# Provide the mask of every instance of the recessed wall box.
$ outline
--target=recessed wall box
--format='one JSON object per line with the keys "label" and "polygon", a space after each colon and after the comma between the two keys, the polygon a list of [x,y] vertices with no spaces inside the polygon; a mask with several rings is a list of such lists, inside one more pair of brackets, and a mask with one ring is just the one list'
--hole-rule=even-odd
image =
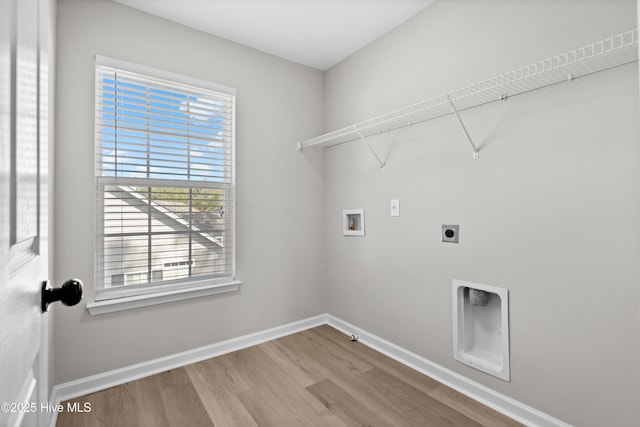
{"label": "recessed wall box", "polygon": [[346,236],[364,236],[365,227],[364,218],[364,209],[347,209],[343,211],[343,234]]}
{"label": "recessed wall box", "polygon": [[457,243],[459,242],[459,225],[443,224],[442,227],[442,242],[446,242]]}
{"label": "recessed wall box", "polygon": [[455,359],[462,363],[506,381],[510,381],[509,330],[509,305],[507,289],[453,279],[452,284],[453,346],[453,355]]}

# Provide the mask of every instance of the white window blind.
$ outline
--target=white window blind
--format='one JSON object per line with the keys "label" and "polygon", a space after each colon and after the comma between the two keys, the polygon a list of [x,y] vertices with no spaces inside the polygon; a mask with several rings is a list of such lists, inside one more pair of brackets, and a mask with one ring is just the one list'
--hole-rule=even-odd
{"label": "white window blind", "polygon": [[95,164],[96,200],[95,204],[96,242],[96,301],[234,280],[234,140],[235,92],[231,89],[103,57],[96,57],[95,134],[96,159]]}

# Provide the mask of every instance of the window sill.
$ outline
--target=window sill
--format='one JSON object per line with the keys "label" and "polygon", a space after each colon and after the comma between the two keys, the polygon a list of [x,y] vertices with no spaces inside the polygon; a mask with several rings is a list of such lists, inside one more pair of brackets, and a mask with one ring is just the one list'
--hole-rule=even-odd
{"label": "window sill", "polygon": [[91,315],[98,315],[155,305],[216,294],[238,291],[240,287],[241,281],[234,280],[226,283],[200,286],[168,291],[126,297],[100,301],[87,304],[87,309]]}

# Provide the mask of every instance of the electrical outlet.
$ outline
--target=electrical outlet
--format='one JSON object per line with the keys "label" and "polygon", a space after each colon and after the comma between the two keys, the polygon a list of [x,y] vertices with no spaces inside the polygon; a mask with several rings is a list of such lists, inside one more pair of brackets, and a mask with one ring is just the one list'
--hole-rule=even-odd
{"label": "electrical outlet", "polygon": [[442,242],[459,243],[459,225],[452,225],[442,224]]}

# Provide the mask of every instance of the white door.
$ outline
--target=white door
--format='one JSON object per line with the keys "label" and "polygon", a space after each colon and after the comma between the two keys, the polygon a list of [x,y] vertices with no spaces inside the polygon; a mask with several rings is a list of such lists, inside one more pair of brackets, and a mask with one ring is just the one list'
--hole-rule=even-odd
{"label": "white door", "polygon": [[49,10],[47,0],[0,0],[0,406],[0,426],[44,426],[49,415],[39,402],[47,402],[47,374],[48,356],[45,338],[48,315],[41,312],[41,282],[47,279],[48,264],[47,259],[48,234],[47,211],[48,154],[47,150],[49,130],[48,67]]}

